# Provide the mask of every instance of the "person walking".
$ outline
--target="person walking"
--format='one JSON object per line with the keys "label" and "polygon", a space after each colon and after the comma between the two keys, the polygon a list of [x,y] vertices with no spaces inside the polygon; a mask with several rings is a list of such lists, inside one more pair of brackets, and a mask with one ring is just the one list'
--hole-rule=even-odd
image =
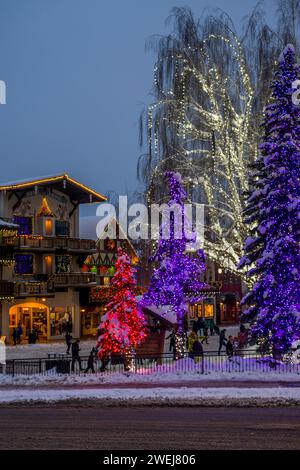
{"label": "person walking", "polygon": [[173,351],[173,356],[175,359],[176,355],[176,331],[177,330],[173,329],[170,335],[166,337],[166,339],[170,339],[169,350],[169,352]]}
{"label": "person walking", "polygon": [[194,341],[193,345],[192,350],[193,357],[195,362],[197,363],[200,361],[200,357],[203,357],[203,349],[202,345],[199,340],[198,338]]}
{"label": "person walking", "polygon": [[213,318],[209,319],[208,321],[210,333],[210,336],[213,336],[214,334],[214,322]]}
{"label": "person walking", "polygon": [[219,344],[218,355],[220,355],[223,345],[226,349],[227,342],[226,333],[226,329],[222,329],[220,333],[219,340]]}
{"label": "person walking", "polygon": [[14,345],[15,346],[17,345],[18,333],[17,335],[17,330],[14,326],[12,333],[12,337]]}
{"label": "person walking", "polygon": [[80,355],[79,354],[80,349],[79,345],[80,341],[81,340],[77,339],[72,343],[72,349],[71,347],[72,355],[72,372],[74,372],[75,361],[76,362],[78,362],[80,370],[80,371],[84,370],[82,368]]}
{"label": "person walking", "polygon": [[84,373],[87,373],[90,369],[92,373],[95,373],[94,364],[94,352],[95,352],[94,348],[93,348],[90,353],[88,358],[86,370],[85,368]]}
{"label": "person walking", "polygon": [[196,331],[199,335],[200,336],[202,335],[202,331],[204,328],[204,322],[202,317],[198,317],[196,324],[197,324],[197,331]]}
{"label": "person walking", "polygon": [[203,338],[201,342],[201,344],[203,344],[205,340],[205,344],[209,345],[208,340],[208,324],[206,320],[204,320],[203,323]]}
{"label": "person walking", "polygon": [[198,337],[196,332],[195,331],[191,331],[189,335],[188,334],[187,345],[188,349],[189,357],[193,358],[193,346],[195,341],[198,341]]}
{"label": "person walking", "polygon": [[234,352],[234,338],[231,336],[230,335],[226,344],[226,353],[228,357],[229,360],[232,360]]}
{"label": "person walking", "polygon": [[65,336],[65,340],[67,348],[66,354],[70,354],[70,350],[72,343],[72,336],[68,330],[67,329]]}
{"label": "person walking", "polygon": [[23,329],[21,323],[19,323],[17,329],[17,343],[20,344],[22,339],[23,331]]}

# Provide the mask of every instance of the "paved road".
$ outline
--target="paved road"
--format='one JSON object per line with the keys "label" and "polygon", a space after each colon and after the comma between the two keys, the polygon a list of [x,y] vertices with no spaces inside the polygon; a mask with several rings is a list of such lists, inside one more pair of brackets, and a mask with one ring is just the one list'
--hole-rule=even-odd
{"label": "paved road", "polygon": [[221,449],[300,449],[300,407],[282,408],[160,408],[102,408],[85,402],[85,406],[62,405],[43,407],[8,407],[0,409],[0,421],[2,430],[0,442],[0,449],[60,449],[141,450]]}

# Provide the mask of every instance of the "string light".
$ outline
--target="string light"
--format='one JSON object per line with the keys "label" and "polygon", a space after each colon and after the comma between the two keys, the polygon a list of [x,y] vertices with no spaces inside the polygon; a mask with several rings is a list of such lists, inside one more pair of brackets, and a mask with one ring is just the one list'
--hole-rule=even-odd
{"label": "string light", "polygon": [[[159,58],[154,68],[154,85],[159,99],[149,106],[147,115],[148,153],[147,168],[151,168],[147,180],[147,202],[161,202],[161,184],[165,170],[169,168],[179,172],[192,200],[205,204],[205,251],[210,259],[216,262],[222,267],[236,274],[246,229],[242,216],[244,205],[243,193],[248,190],[248,165],[256,156],[256,137],[254,133],[252,118],[252,109],[254,94],[242,47],[236,35],[228,30],[228,37],[211,34],[195,47],[191,46],[177,45],[175,50],[171,45]],[[234,84],[228,76],[224,77],[213,57],[213,43],[226,46],[231,52],[234,59],[235,69]],[[176,143],[168,141],[171,129],[175,129]]]}

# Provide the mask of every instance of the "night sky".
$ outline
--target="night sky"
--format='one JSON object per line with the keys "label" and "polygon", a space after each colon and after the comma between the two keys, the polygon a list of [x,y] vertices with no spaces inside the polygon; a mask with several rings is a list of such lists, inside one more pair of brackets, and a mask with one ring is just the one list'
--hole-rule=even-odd
{"label": "night sky", "polygon": [[1,182],[17,179],[66,172],[97,190],[104,193],[111,190],[121,193],[137,189],[136,164],[140,151],[138,143],[138,125],[139,115],[145,104],[150,102],[154,60],[154,53],[145,52],[145,42],[152,34],[164,34],[169,32],[164,23],[173,6],[190,6],[197,17],[205,6],[224,8],[231,16],[239,28],[243,17],[250,12],[256,2],[252,0],[215,0],[211,2],[204,0],[110,0],[0,0],[0,79],[7,83],[7,104],[0,107]]}

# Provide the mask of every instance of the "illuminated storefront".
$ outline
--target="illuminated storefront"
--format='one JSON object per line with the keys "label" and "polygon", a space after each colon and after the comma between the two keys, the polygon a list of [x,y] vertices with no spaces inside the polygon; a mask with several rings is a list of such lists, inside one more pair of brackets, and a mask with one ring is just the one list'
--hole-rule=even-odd
{"label": "illuminated storefront", "polygon": [[12,332],[13,328],[22,327],[23,332],[22,339],[27,339],[31,331],[35,330],[38,334],[39,340],[45,341],[51,339],[58,339],[63,337],[67,331],[72,331],[73,319],[72,311],[71,307],[49,307],[43,303],[31,302],[28,302],[12,306],[9,311],[10,327],[10,333]]}
{"label": "illuminated storefront", "polygon": [[189,305],[189,316],[190,320],[194,320],[198,318],[209,319],[215,319],[216,308],[215,307],[215,300],[212,296],[212,298],[208,298],[198,303]]}

